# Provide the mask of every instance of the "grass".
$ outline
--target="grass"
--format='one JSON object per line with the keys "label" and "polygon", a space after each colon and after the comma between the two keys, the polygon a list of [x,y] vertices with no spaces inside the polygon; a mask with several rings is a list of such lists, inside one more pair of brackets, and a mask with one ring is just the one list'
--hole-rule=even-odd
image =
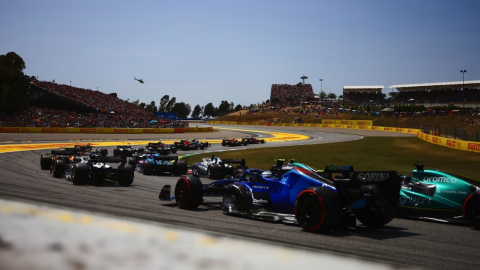
{"label": "grass", "polygon": [[[272,148],[258,148],[239,151],[230,151],[217,153],[220,158],[245,158],[248,166],[252,168],[267,169],[273,164],[276,158],[294,159],[298,162],[305,163],[320,169],[327,165],[353,165],[356,170],[395,170],[400,174],[410,175],[415,163],[425,164],[425,169],[436,169],[460,175],[480,182],[480,157],[478,153],[462,151],[439,146],[422,141],[415,137],[368,137],[355,141],[326,144],[295,146]],[[190,164],[199,161],[204,157],[208,157],[213,154],[209,153],[184,158]]]}

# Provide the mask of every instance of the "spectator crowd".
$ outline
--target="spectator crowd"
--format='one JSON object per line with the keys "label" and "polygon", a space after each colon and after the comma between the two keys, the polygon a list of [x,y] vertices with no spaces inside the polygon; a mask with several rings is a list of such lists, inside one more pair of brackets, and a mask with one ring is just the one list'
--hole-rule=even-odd
{"label": "spectator crowd", "polygon": [[282,84],[272,84],[271,90],[270,101],[282,104],[286,106],[297,104],[304,102],[313,100],[315,97],[312,86],[311,84],[304,84],[306,85],[300,84],[296,85]]}

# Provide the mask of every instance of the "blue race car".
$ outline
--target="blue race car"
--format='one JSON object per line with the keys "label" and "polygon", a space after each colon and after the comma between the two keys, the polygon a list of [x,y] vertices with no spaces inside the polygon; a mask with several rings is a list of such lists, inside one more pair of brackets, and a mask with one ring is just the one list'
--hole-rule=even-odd
{"label": "blue race car", "polygon": [[139,156],[137,156],[129,161],[129,164],[135,164],[137,171],[146,175],[160,175],[167,174],[177,176],[188,173],[187,163],[179,160],[178,156],[166,155],[161,155],[157,153],[150,153]]}
{"label": "blue race car", "polygon": [[401,179],[395,171],[354,171],[352,166],[327,166],[322,172],[304,164],[292,162],[284,166],[284,159],[278,159],[276,164],[269,171],[246,169],[243,176],[236,179],[227,179],[215,181],[204,185],[197,176],[182,176],[177,182],[175,187],[174,196],[170,196],[170,184],[163,187],[158,198],[162,200],[175,200],[179,208],[190,209],[196,208],[203,202],[203,196],[223,196],[222,209],[224,213],[300,225],[304,230],[313,232],[326,231],[341,225],[354,225],[356,218],[365,225],[375,227],[389,223],[395,217],[400,191]]}

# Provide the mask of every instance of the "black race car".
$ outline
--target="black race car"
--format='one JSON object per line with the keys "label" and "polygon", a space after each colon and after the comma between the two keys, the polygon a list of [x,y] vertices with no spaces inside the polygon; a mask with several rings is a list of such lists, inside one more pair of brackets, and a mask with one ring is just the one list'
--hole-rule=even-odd
{"label": "black race car", "polygon": [[[242,170],[248,169],[245,159],[225,159],[223,160],[216,156],[212,156],[209,158],[203,158],[201,162],[198,162],[190,166],[193,174],[198,175],[202,177],[207,177],[215,180],[233,177],[237,174],[242,173],[238,170]],[[231,164],[240,164],[235,167]]]}
{"label": "black race car", "polygon": [[121,156],[132,157],[132,154],[137,153],[142,153],[144,150],[144,148],[134,147],[129,144],[127,145],[118,145],[116,149],[113,150],[113,155],[116,156]]}
{"label": "black race car", "polygon": [[[95,153],[90,155],[90,159],[86,162],[80,163],[76,163],[73,169],[73,185],[84,185],[90,183],[96,186],[100,185],[105,180],[110,180],[117,183],[121,186],[130,186],[134,179],[134,168],[131,164],[126,164],[126,158],[115,156],[108,156]],[[113,163],[119,164],[116,168],[111,165]]]}
{"label": "black race car", "polygon": [[266,141],[263,139],[258,139],[255,137],[247,137],[242,139],[242,143],[246,144],[244,145],[251,144],[264,144]]}
{"label": "black race car", "polygon": [[164,155],[175,154],[177,151],[177,147],[176,149],[175,145],[169,144],[165,144],[160,141],[159,142],[153,143],[148,143],[145,150],[150,152],[151,153],[159,153],[160,155]]}
{"label": "black race car", "polygon": [[184,150],[202,150],[208,148],[209,145],[211,145],[207,142],[201,142],[194,139],[192,140],[182,140],[179,142],[175,142],[174,145],[177,149]]}
{"label": "black race car", "polygon": [[237,140],[233,138],[231,139],[223,139],[221,145],[224,146],[246,146],[247,144],[246,142]]}

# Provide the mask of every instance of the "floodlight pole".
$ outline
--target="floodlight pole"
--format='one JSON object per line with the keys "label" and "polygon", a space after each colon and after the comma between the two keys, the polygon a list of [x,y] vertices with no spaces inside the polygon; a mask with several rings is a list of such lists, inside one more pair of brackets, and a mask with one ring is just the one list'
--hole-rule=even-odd
{"label": "floodlight pole", "polygon": [[464,74],[468,71],[466,70],[460,70],[461,74],[462,72],[463,78],[463,83],[462,87],[463,97],[463,106],[465,109],[465,96],[464,81]]}
{"label": "floodlight pole", "polygon": [[323,79],[319,79],[321,83],[321,93],[323,90]]}
{"label": "floodlight pole", "polygon": [[301,78],[303,82],[303,86],[305,83],[305,79],[308,79],[308,77],[304,75],[301,77],[299,78]]}

